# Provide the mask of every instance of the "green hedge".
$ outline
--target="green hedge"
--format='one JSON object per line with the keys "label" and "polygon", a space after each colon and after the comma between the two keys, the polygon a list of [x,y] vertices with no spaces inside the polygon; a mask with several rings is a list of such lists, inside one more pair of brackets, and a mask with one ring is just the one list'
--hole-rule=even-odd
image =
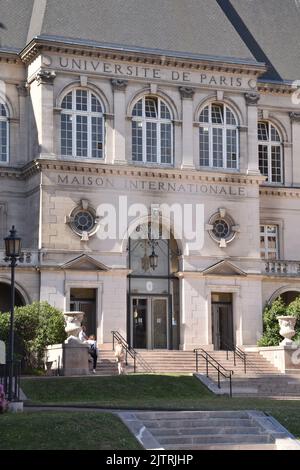
{"label": "green hedge", "polygon": [[[53,344],[62,343],[66,338],[64,317],[62,312],[58,309],[45,302],[35,302],[30,305],[22,307],[16,307],[14,314],[15,319],[14,326],[14,332],[15,338],[14,343],[15,357],[23,360],[26,366],[31,367],[40,366],[43,361],[44,353],[46,346]],[[8,346],[10,322],[10,313],[0,313],[0,339],[5,341]]]}

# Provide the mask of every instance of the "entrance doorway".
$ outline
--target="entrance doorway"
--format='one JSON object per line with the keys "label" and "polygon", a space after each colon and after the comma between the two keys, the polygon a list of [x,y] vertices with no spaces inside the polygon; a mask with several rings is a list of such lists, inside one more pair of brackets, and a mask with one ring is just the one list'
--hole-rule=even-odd
{"label": "entrance doorway", "polygon": [[83,323],[86,327],[86,332],[88,336],[97,334],[96,309],[96,289],[86,288],[72,288],[70,294],[70,311],[80,311],[84,312]]}
{"label": "entrance doorway", "polygon": [[215,350],[225,350],[234,347],[235,343],[234,341],[233,320],[232,297],[232,293],[212,293],[212,334],[214,346]]}
{"label": "entrance doorway", "polygon": [[177,243],[172,234],[164,231],[160,222],[148,220],[149,222],[136,227],[128,242],[128,266],[130,270],[128,277],[127,330],[127,341],[133,348],[156,349],[179,349],[180,331],[180,314],[179,281],[176,275],[179,268],[179,258],[180,253]]}
{"label": "entrance doorway", "polygon": [[169,343],[169,337],[168,333],[169,329],[168,322],[168,297],[148,297],[131,297],[131,329],[132,347],[139,349],[168,349]]}

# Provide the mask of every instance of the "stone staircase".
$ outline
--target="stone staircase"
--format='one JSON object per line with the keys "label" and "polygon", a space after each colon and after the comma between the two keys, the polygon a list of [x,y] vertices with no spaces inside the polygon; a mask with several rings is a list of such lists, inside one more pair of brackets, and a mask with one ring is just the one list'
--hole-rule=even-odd
{"label": "stone staircase", "polygon": [[100,350],[96,371],[96,375],[107,376],[113,375],[117,375],[118,373],[118,369],[113,350]]}
{"label": "stone staircase", "polygon": [[[219,362],[225,368],[234,372],[232,378],[233,396],[259,396],[287,398],[300,397],[300,374],[283,374],[257,352],[251,352],[247,353],[247,370],[245,375],[243,363],[240,358],[236,357],[236,364],[234,366],[233,353],[229,352],[228,359],[225,351],[213,351],[208,353]],[[165,350],[159,351],[145,350],[141,350],[137,352],[139,358],[136,363],[136,371],[140,373],[172,373],[191,374],[196,372],[195,359],[195,354],[191,351],[171,351]],[[109,350],[100,350],[100,361],[97,366],[97,375],[117,375],[118,372],[113,351]],[[217,384],[217,371],[209,365],[209,377],[213,384]],[[229,382],[220,376],[222,393],[229,393]],[[204,358],[199,357],[199,373],[205,375],[206,371],[206,366]],[[128,355],[128,365],[126,368],[126,373],[133,373],[133,359]]]}
{"label": "stone staircase", "polygon": [[300,450],[300,444],[274,419],[259,411],[206,411],[154,412],[136,412],[120,413],[121,418],[146,449],[187,450],[257,450],[295,449]]}

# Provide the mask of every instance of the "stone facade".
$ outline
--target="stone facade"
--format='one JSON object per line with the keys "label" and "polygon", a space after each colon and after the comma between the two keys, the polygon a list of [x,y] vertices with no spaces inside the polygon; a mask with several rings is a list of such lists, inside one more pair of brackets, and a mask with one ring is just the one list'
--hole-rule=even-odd
{"label": "stone facade", "polygon": [[[128,260],[128,244],[120,232],[114,240],[102,240],[95,234],[81,237],[71,229],[72,211],[83,205],[97,211],[100,204],[110,204],[119,208],[120,196],[127,197],[127,207],[140,203],[149,208],[154,204],[190,204],[194,209],[198,203],[203,207],[203,244],[196,250],[185,237],[176,240],[179,249],[178,268],[173,274],[179,285],[178,320],[171,319],[174,307],[174,294],[168,297],[171,304],[167,328],[172,329],[170,322],[178,327],[178,343],[164,346],[186,349],[202,346],[206,348],[217,347],[215,335],[222,333],[212,314],[213,293],[231,294],[233,342],[238,345],[254,345],[262,334],[262,307],[278,292],[293,291],[300,292],[300,239],[299,235],[300,195],[300,121],[293,117],[300,107],[292,101],[293,88],[288,84],[277,85],[259,80],[266,68],[259,63],[226,63],[226,59],[210,61],[190,58],[166,60],[158,55],[106,50],[67,44],[49,44],[46,39],[31,43],[22,54],[2,53],[0,62],[1,100],[6,105],[9,116],[9,161],[1,163],[0,232],[2,240],[13,223],[22,237],[25,259],[16,270],[16,285],[25,303],[37,300],[45,300],[64,311],[69,311],[73,293],[81,288],[94,291],[97,342],[103,347],[109,347],[112,340],[111,330],[117,330],[132,342],[132,311],[130,307],[128,277],[131,271]],[[63,99],[72,89],[89,90],[102,102],[105,127],[103,159],[62,156],[61,147],[61,120]],[[145,164],[132,160],[132,112],[137,101],[146,96],[157,97],[167,104],[172,116],[173,165]],[[225,104],[233,111],[238,121],[239,143],[239,167],[235,170],[199,167],[199,113],[209,103]],[[257,130],[258,120],[272,123],[280,133],[284,159],[283,184],[268,184],[259,169]],[[229,215],[236,225],[234,238],[231,243],[219,244],[209,235],[209,219],[220,210]],[[261,258],[260,224],[278,226],[278,264]],[[0,283],[8,284],[10,277],[9,268],[1,260],[0,269]],[[149,291],[130,292],[138,298],[150,297]]]}

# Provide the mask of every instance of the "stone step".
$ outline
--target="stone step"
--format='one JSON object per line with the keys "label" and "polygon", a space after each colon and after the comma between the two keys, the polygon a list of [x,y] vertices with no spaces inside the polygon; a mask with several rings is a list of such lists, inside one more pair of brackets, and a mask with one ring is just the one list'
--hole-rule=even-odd
{"label": "stone step", "polygon": [[151,421],[152,420],[175,420],[190,419],[194,421],[196,419],[240,419],[245,419],[249,420],[249,416],[247,412],[237,410],[239,411],[161,411],[157,412],[153,411],[147,412],[136,412],[135,415],[138,419]]}
{"label": "stone step", "polygon": [[234,444],[254,444],[273,443],[270,436],[266,434],[252,435],[253,434],[233,435],[226,435],[220,436],[215,434],[209,435],[200,436],[193,436],[185,435],[179,436],[159,437],[159,443],[163,445],[163,446],[173,444]]}
{"label": "stone step", "polygon": [[211,444],[200,444],[196,445],[192,444],[188,445],[178,444],[179,445],[173,444],[171,445],[165,444],[164,449],[167,450],[223,450],[227,451],[236,450],[263,450],[268,451],[277,449],[275,444],[234,444],[230,443],[228,444],[217,444],[219,445]]}
{"label": "stone step", "polygon": [[210,427],[225,428],[237,428],[235,427],[248,428],[253,426],[252,421],[247,418],[221,418],[209,417],[211,418],[187,419],[168,419],[170,420],[158,419],[150,420],[144,419],[143,422],[149,429],[160,429],[173,428],[171,429],[180,428],[184,428],[188,427],[193,428],[206,428]]}
{"label": "stone step", "polygon": [[166,428],[149,428],[153,436],[158,437],[169,437],[196,436],[201,436],[203,435],[207,436],[211,435],[218,436],[224,434],[232,436],[241,435],[254,435],[260,434],[260,428],[250,426],[244,426],[230,427],[226,426],[222,427],[195,427],[191,428],[185,427],[178,427],[174,429]]}

